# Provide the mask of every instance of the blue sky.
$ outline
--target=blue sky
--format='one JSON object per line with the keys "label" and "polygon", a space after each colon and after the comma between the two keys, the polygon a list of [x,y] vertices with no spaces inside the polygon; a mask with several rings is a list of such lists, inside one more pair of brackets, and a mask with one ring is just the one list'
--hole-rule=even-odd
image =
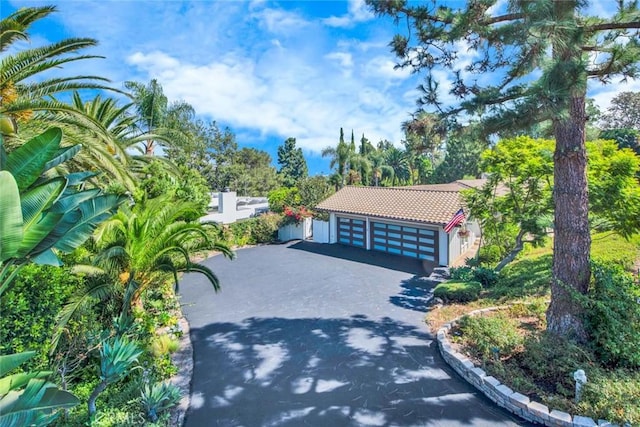
{"label": "blue sky", "polygon": [[[39,23],[32,33],[32,46],[58,40],[64,37],[93,37],[101,43],[92,53],[103,55],[106,59],[76,62],[73,66],[73,74],[98,74],[109,78],[121,89],[125,80],[146,82],[157,77],[170,100],[183,100],[193,105],[203,120],[214,120],[231,128],[240,144],[266,150],[275,158],[276,149],[287,137],[294,137],[303,149],[312,174],[330,172],[327,160],[320,157],[320,149],[337,143],[340,126],[348,136],[353,128],[357,140],[364,133],[373,143],[385,138],[398,144],[403,137],[399,126],[415,110],[416,88],[422,78],[405,70],[393,70],[395,58],[387,46],[397,28],[390,19],[375,17],[365,7],[364,0],[334,1],[136,1],[69,1],[62,2],[3,1],[0,12],[3,16],[18,7],[39,4],[57,4],[59,12]],[[640,82],[634,81],[621,87],[616,83],[603,88],[593,86],[590,94],[605,109],[611,98],[620,90],[640,91]],[[595,2],[593,7],[604,13],[616,4],[614,0]],[[440,73],[441,86],[444,90],[451,76]]]}

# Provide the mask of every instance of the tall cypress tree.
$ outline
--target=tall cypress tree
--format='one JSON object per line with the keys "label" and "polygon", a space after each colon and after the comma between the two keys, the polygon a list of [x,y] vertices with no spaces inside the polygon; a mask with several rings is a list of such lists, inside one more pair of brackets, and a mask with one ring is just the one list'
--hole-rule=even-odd
{"label": "tall cypress tree", "polygon": [[[503,129],[526,128],[545,120],[551,120],[556,141],[554,160],[555,233],[551,304],[547,312],[547,331],[560,335],[586,339],[581,306],[570,294],[575,291],[586,294],[590,278],[590,238],[586,170],[585,124],[588,119],[585,113],[586,82],[591,78],[606,82],[615,76],[635,78],[639,75],[640,45],[640,13],[637,2],[620,0],[611,4],[618,9],[610,19],[586,15],[588,0],[509,0],[505,6],[497,0],[470,0],[466,2],[409,2],[405,0],[366,0],[375,13],[393,17],[400,26],[391,43],[401,66],[426,73],[419,104],[450,119],[462,113],[480,116],[487,134]],[[440,100],[439,83],[435,76],[444,69],[450,70],[455,78],[449,92],[459,100],[455,106],[446,106]],[[464,54],[465,61],[457,61]]]}

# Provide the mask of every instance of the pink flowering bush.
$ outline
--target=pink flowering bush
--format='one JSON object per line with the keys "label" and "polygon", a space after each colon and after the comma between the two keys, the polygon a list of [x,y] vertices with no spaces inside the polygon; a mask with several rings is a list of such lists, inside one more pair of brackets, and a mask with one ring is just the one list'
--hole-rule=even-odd
{"label": "pink flowering bush", "polygon": [[285,206],[283,213],[284,215],[283,225],[294,224],[300,224],[304,219],[312,217],[313,213],[309,210],[303,206],[295,207]]}

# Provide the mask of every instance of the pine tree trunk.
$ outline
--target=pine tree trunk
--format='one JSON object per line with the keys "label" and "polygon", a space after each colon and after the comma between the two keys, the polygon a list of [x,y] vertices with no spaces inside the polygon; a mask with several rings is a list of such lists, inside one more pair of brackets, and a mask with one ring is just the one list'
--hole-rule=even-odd
{"label": "pine tree trunk", "polygon": [[576,1],[554,0],[555,21],[567,23],[557,29],[553,51],[554,62],[558,63],[552,84],[554,91],[558,93],[557,105],[565,113],[554,119],[554,132],[556,140],[554,159],[554,189],[553,193],[555,209],[553,269],[551,288],[551,303],[547,311],[547,330],[553,334],[582,341],[588,339],[584,324],[583,309],[580,304],[571,294],[575,292],[587,293],[590,277],[590,249],[591,241],[588,218],[587,158],[585,140],[585,125],[586,121],[585,106],[587,76],[581,58],[582,33],[576,19],[578,5]]}
{"label": "pine tree trunk", "polygon": [[551,303],[547,312],[547,330],[555,334],[584,341],[586,337],[583,321],[583,310],[578,302],[571,298],[570,288],[583,294],[587,293],[590,276],[590,248],[591,242],[588,219],[588,198],[586,169],[587,161],[584,130],[585,112],[585,97],[578,97],[571,100],[570,111],[570,119],[557,123],[555,128],[556,140],[556,147],[554,163],[554,192],[555,212],[553,274],[551,286]]}

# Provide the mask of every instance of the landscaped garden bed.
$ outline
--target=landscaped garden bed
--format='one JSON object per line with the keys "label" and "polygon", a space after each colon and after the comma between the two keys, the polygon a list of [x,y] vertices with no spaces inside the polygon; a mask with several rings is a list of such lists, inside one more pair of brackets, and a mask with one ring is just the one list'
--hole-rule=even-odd
{"label": "landscaped garden bed", "polygon": [[[618,424],[640,425],[640,376],[637,346],[640,341],[640,305],[632,299],[636,292],[640,298],[640,286],[629,274],[622,272],[622,267],[632,268],[640,250],[640,239],[623,240],[611,235],[594,236],[593,258],[601,262],[594,265],[594,279],[588,302],[588,324],[591,335],[589,341],[583,344],[547,334],[545,316],[548,303],[548,286],[550,274],[549,248],[532,250],[504,270],[494,285],[483,289],[479,300],[468,303],[447,304],[430,312],[427,319],[434,332],[440,330],[439,341],[447,333],[442,355],[459,354],[460,366],[471,369],[469,362],[479,369],[467,378],[471,383],[479,371],[500,387],[516,392],[515,396],[538,402],[557,414],[575,414],[574,423],[589,417],[596,421],[607,420]],[[579,368],[586,372],[587,380],[577,403],[574,374]],[[464,276],[469,270],[453,271],[455,277]],[[515,412],[520,414],[526,404],[518,406],[514,404]],[[486,309],[491,306],[501,306],[500,310]],[[602,267],[602,261],[606,261],[609,267]],[[521,403],[514,398],[511,403]],[[473,316],[464,315],[475,311]]]}

